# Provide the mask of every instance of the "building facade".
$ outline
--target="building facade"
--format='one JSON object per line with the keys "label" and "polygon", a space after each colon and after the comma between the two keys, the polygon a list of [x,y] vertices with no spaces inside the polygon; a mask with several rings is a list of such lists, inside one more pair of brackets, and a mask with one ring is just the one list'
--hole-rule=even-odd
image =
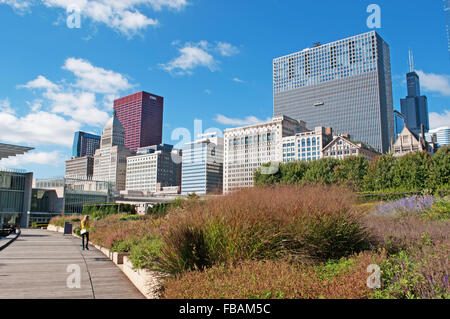
{"label": "building facade", "polygon": [[126,173],[127,157],[134,155],[129,149],[125,147],[125,132],[114,111],[114,114],[104,128],[101,139],[101,147],[95,151],[94,160],[94,166],[93,179],[97,181],[102,181],[109,182],[115,191],[125,190],[126,182]]}
{"label": "building facade", "polygon": [[427,142],[422,136],[418,136],[415,134],[405,125],[401,133],[398,137],[395,143],[394,143],[391,151],[395,157],[399,157],[411,152],[422,151],[429,151],[429,147]]}
{"label": "building facade", "polygon": [[19,225],[22,227],[27,227],[28,223],[28,212],[30,211],[32,187],[33,173],[29,173],[22,170],[17,170],[0,168],[0,230],[5,225]]}
{"label": "building facade", "polygon": [[75,157],[71,159],[66,161],[65,177],[79,178],[84,179],[92,179],[93,175],[94,167],[94,156],[84,156],[82,157]]}
{"label": "building facade", "polygon": [[[52,178],[50,179],[35,179],[33,188],[38,192],[44,190],[53,190],[58,198],[53,200],[53,204],[50,208],[58,212],[62,208],[61,212],[67,215],[78,214],[82,214],[84,204],[89,203],[103,203],[111,201],[111,188],[109,182],[69,178]],[[35,212],[31,213],[41,217],[43,212]],[[35,207],[40,204],[38,202],[32,206]]]}
{"label": "building facade", "polygon": [[291,136],[301,132],[307,131],[305,122],[295,120],[284,115],[274,117],[268,122],[238,128],[226,129],[224,132],[224,192],[226,193],[234,189],[249,187],[254,186],[253,174],[262,165],[271,162],[278,163],[283,161],[282,138],[286,136]]}
{"label": "building facade", "polygon": [[173,149],[172,145],[163,144],[138,149],[136,156],[127,157],[126,186],[126,191],[138,191],[155,193],[160,187],[175,186],[181,185],[181,170],[182,154],[180,150]]}
{"label": "building facade", "polygon": [[31,202],[33,177],[33,173],[24,170],[10,169],[2,167],[2,159],[3,159],[23,154],[34,149],[29,147],[0,143],[0,229],[7,227],[10,225],[19,225],[22,227],[27,227],[28,223],[28,214],[30,210]]}
{"label": "building facade", "polygon": [[328,143],[332,141],[333,137],[331,128],[317,127],[314,129],[316,130],[299,133],[293,136],[282,137],[283,151],[283,162],[304,161],[308,161],[317,160],[323,158],[322,150]]}
{"label": "building facade", "polygon": [[203,195],[213,193],[221,194],[223,191],[223,165],[224,149],[223,138],[219,137],[216,133],[200,134],[196,140],[190,143],[185,144],[183,148],[182,169],[182,194],[187,194],[194,193]]}
{"label": "building facade", "polygon": [[97,135],[90,134],[85,132],[80,131],[75,133],[74,138],[72,149],[72,157],[77,158],[75,157],[93,156],[95,152],[100,146],[100,141],[101,137]]}
{"label": "building facade", "polygon": [[323,158],[331,158],[338,159],[342,160],[348,157],[355,156],[364,156],[368,161],[372,161],[381,154],[374,149],[370,146],[361,142],[354,142],[349,139],[349,136],[335,136],[333,140],[327,145],[322,150],[323,154]]}
{"label": "building facade", "polygon": [[309,127],[325,126],[333,128],[337,134],[351,134],[355,138],[384,152],[388,151],[391,139],[394,133],[392,86],[389,45],[374,31],[366,33],[334,42],[305,49],[303,51],[277,58],[273,60],[273,76],[274,116],[284,115],[305,121]]}
{"label": "building facade", "polygon": [[421,132],[421,125],[424,125],[425,132],[428,132],[429,128],[429,122],[428,109],[427,96],[420,96],[420,85],[419,78],[416,72],[412,71],[412,72],[407,73],[407,97],[401,100],[401,112],[404,116],[406,125],[414,134],[419,135]]}
{"label": "building facade", "polygon": [[427,142],[432,142],[432,135],[436,135],[436,139],[437,145],[438,147],[450,145],[450,126],[446,126],[444,127],[437,128],[435,129],[429,130],[429,132],[425,134]]}
{"label": "building facade", "polygon": [[120,122],[125,130],[125,146],[134,152],[136,152],[138,148],[153,145],[158,145],[162,143],[162,132],[163,110],[164,98],[156,95],[142,91],[137,93],[124,97],[118,99],[114,101],[114,109]]}

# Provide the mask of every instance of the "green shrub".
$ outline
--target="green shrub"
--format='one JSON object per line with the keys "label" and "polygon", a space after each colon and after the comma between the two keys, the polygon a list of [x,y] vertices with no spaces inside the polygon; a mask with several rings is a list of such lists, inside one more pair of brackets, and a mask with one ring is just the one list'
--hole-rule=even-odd
{"label": "green shrub", "polygon": [[450,199],[448,196],[447,198],[435,201],[433,203],[432,207],[423,214],[423,217],[430,220],[441,220],[448,221],[450,218]]}
{"label": "green shrub", "polygon": [[158,269],[157,265],[161,256],[161,250],[163,246],[163,243],[159,237],[153,236],[155,237],[145,237],[141,239],[135,244],[131,246],[130,250],[130,259],[134,267],[140,269]]}
{"label": "green shrub", "polygon": [[336,168],[335,172],[337,180],[339,183],[348,185],[354,189],[358,190],[363,188],[364,178],[367,173],[369,165],[369,161],[363,156],[353,156],[343,159]]}
{"label": "green shrub", "polygon": [[431,166],[429,174],[429,180],[428,184],[435,189],[447,185],[447,188],[450,183],[450,146],[442,146],[433,156],[431,160]]}
{"label": "green shrub", "polygon": [[73,230],[73,233],[79,236],[81,236],[81,232],[80,234],[81,230],[81,228],[79,225],[77,228],[76,226]]}
{"label": "green shrub", "polygon": [[422,190],[428,187],[428,178],[431,165],[431,157],[425,152],[411,152],[399,158],[398,161],[392,170],[393,174],[393,187],[404,190]]}
{"label": "green shrub", "polygon": [[336,182],[337,178],[335,174],[335,168],[340,164],[339,160],[330,158],[325,158],[310,162],[308,169],[303,177],[303,181],[309,183],[313,184],[317,183],[322,184],[332,184]]}
{"label": "green shrub", "polygon": [[327,158],[309,162],[292,162],[279,164],[279,169],[274,170],[271,174],[264,174],[273,163],[264,164],[254,174],[254,186],[259,186],[283,184],[295,184],[300,185],[306,183],[314,184],[318,183],[323,184],[341,183],[350,186],[355,190],[362,192],[393,192],[420,191],[427,189],[434,191],[442,189],[448,190],[450,186],[450,146],[443,146],[431,157],[425,152],[414,152],[398,158],[389,153],[378,156],[370,165],[364,157],[348,157],[343,160],[339,160]]}
{"label": "green shrub", "polygon": [[321,216],[310,216],[305,225],[299,234],[303,253],[308,257],[315,258],[320,260],[339,259],[343,257],[369,248],[369,244],[368,235],[365,228],[355,215],[346,212],[342,213],[330,214],[325,214]]}
{"label": "green shrub", "polygon": [[114,241],[111,245],[110,250],[114,252],[118,252],[125,253],[130,252],[133,247],[139,243],[139,240],[136,238],[130,238],[132,239],[118,240]]}
{"label": "green shrub", "polygon": [[450,252],[448,244],[436,245],[427,244],[421,247],[410,247],[407,251],[402,251],[390,257],[381,264],[381,269],[382,289],[375,292],[375,297],[386,299],[396,298],[403,299],[430,299],[441,298],[446,299],[450,298],[450,290],[448,282],[448,274],[449,270],[448,263],[448,257]]}

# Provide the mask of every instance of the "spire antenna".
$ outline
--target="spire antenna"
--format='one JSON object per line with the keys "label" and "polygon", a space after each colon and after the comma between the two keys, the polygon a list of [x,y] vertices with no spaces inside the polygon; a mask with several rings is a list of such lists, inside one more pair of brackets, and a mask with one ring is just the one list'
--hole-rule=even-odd
{"label": "spire antenna", "polygon": [[414,62],[414,58],[413,55],[412,50],[409,50],[409,66],[410,72],[414,72],[415,70]]}

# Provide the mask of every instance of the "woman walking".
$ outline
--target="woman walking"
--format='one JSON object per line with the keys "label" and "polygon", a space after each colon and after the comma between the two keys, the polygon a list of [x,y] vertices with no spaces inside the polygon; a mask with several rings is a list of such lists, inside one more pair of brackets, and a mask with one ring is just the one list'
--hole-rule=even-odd
{"label": "woman walking", "polygon": [[[88,246],[89,240],[89,232],[91,224],[90,223],[89,219],[89,215],[85,215],[85,216],[81,222],[81,229],[80,233],[82,238],[82,245],[84,251],[85,247],[88,251],[89,250]],[[86,245],[85,242],[85,238],[86,240]]]}

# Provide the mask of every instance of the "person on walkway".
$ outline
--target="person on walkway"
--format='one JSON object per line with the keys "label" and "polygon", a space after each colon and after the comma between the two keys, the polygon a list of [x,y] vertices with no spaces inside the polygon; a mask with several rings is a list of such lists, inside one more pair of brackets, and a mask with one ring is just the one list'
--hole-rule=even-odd
{"label": "person on walkway", "polygon": [[[89,215],[85,215],[85,216],[81,222],[81,229],[80,233],[82,238],[82,245],[84,251],[85,247],[88,251],[89,250],[88,246],[89,240],[89,232],[91,224],[90,223],[89,219]],[[85,242],[85,238],[86,240],[86,245]]]}

